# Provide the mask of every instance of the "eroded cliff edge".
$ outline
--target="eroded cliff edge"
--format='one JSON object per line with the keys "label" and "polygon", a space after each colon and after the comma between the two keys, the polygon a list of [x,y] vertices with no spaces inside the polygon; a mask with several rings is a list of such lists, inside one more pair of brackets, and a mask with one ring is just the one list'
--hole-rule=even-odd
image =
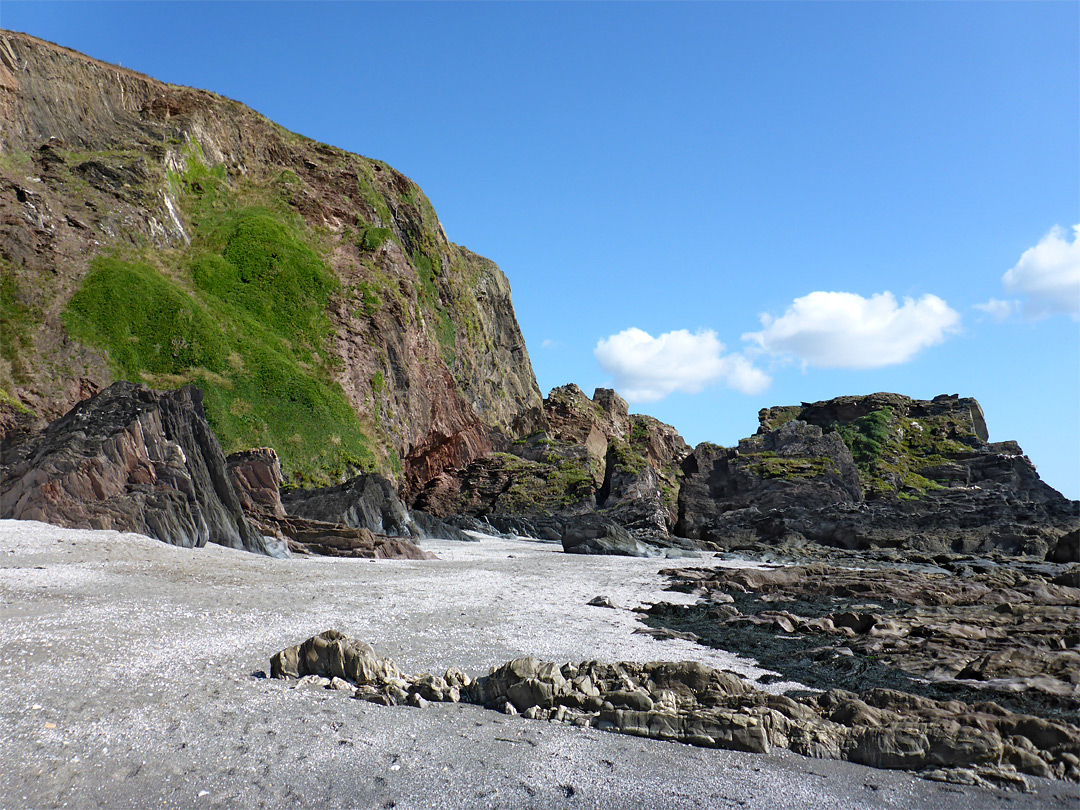
{"label": "eroded cliff edge", "polygon": [[495,264],[448,240],[428,199],[412,181],[387,165],[290,133],[239,103],[206,91],[166,84],[20,33],[0,34],[0,298],[4,323],[0,343],[0,428],[5,434],[40,427],[116,379],[140,380],[160,389],[194,383],[204,390],[207,414],[226,451],[273,445],[293,482],[330,483],[362,469],[383,471],[410,493],[446,468],[458,467],[541,426],[541,398],[512,305],[509,283]]}

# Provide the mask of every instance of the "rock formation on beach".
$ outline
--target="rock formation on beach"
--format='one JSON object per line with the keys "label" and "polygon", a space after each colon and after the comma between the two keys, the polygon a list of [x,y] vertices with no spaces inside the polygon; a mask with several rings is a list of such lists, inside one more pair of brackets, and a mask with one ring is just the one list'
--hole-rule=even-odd
{"label": "rock formation on beach", "polygon": [[694,745],[757,752],[786,749],[811,757],[843,759],[879,768],[914,770],[929,778],[972,784],[1025,785],[1024,774],[1080,780],[1076,750],[1080,743],[1080,726],[1011,713],[992,703],[940,702],[886,689],[872,689],[861,694],[840,690],[797,699],[761,692],[735,675],[692,662],[604,663],[593,661],[560,665],[525,657],[492,667],[487,675],[474,679],[453,665],[442,675],[405,676],[391,660],[378,656],[370,645],[329,630],[274,655],[270,663],[272,678],[304,678],[310,683],[384,705],[405,704],[421,707],[432,701],[467,702],[512,714]]}
{"label": "rock formation on beach", "polygon": [[[762,409],[757,432],[732,447],[687,444],[673,426],[631,411],[615,390],[562,385],[541,398],[503,273],[491,262],[450,241],[418,185],[387,165],[286,131],[245,106],[209,92],[169,85],[22,34],[0,33],[0,516],[70,527],[138,532],[184,548],[213,543],[266,555],[431,560],[424,539],[474,540],[478,532],[535,537],[576,555],[697,558],[691,567],[662,570],[670,589],[697,597],[632,607],[648,636],[696,642],[746,654],[810,689],[774,696],[728,672],[689,662],[550,663],[522,656],[473,679],[458,668],[411,677],[363,643],[329,630],[274,655],[270,673],[384,705],[463,701],[510,714],[694,745],[762,752],[780,749],[969,784],[1026,787],[1026,775],[1080,781],[1080,634],[1080,506],[1046,485],[1015,441],[992,442],[978,401],[949,394],[922,401],[887,392]],[[748,571],[710,566],[704,555],[754,557],[763,567]],[[604,563],[552,556],[561,570],[603,570]],[[282,563],[246,559],[250,570]],[[588,604],[619,611],[606,596]]]}
{"label": "rock formation on beach", "polygon": [[0,466],[0,517],[37,520],[72,528],[110,529],[137,532],[184,547],[201,547],[208,542],[273,555],[284,554],[284,544],[262,535],[248,522],[226,472],[225,458],[214,434],[205,420],[201,392],[193,386],[170,392],[158,392],[121,381],[81,403],[42,432],[4,443]]}
{"label": "rock formation on beach", "polygon": [[976,400],[944,395],[925,402],[894,394],[876,394],[760,411],[760,430],[733,449],[701,444],[682,464],[683,477],[679,498],[678,535],[728,546],[761,541],[790,545],[809,541],[846,548],[901,547],[927,552],[1003,552],[1042,556],[1080,522],[1080,506],[1046,485],[1015,441],[989,443],[983,413]]}
{"label": "rock formation on beach", "polygon": [[[272,446],[281,467],[286,506],[295,516],[401,536],[475,529],[526,534],[565,544],[567,550],[638,554],[691,545],[714,549],[761,540],[789,545],[809,541],[838,546],[1046,554],[1077,522],[1077,506],[1045,485],[1014,442],[991,442],[977,401],[945,396],[927,402],[887,393],[764,409],[758,434],[729,449],[706,444],[690,449],[672,426],[630,411],[615,391],[600,388],[590,398],[572,383],[540,396],[504,277],[495,265],[448,240],[429,201],[414,183],[385,164],[292,134],[238,103],[209,92],[165,84],[22,34],[0,31],[0,306],[0,438],[15,444],[119,378],[144,382],[159,390],[198,385],[207,419],[227,454]],[[376,495],[418,511],[356,512]]]}
{"label": "rock formation on beach", "polygon": [[[380,520],[377,526],[339,520],[321,520],[287,513],[281,498],[282,475],[278,458],[273,448],[258,448],[254,450],[232,454],[226,460],[230,476],[247,519],[265,535],[280,538],[293,553],[327,556],[385,559],[397,558],[414,559],[434,559],[435,555],[423,551],[406,535],[389,536],[381,530],[385,527]],[[398,509],[405,509],[397,502]]]}
{"label": "rock formation on beach", "polygon": [[193,386],[165,393],[120,381],[80,404],[39,433],[26,433],[5,442],[0,457],[0,518],[37,520],[71,528],[111,529],[141,533],[181,547],[202,547],[208,542],[274,556],[294,553],[361,557],[431,559],[407,537],[386,537],[369,529],[287,515],[281,503],[279,489],[282,478],[275,452],[266,448],[225,458],[203,412],[201,391]]}
{"label": "rock formation on beach", "polygon": [[840,397],[829,401],[761,410],[759,432],[728,448],[705,442],[691,450],[673,428],[649,417],[629,414],[625,403],[612,391],[598,388],[591,401],[574,385],[554,389],[543,403],[547,429],[515,442],[505,453],[484,456],[463,469],[443,472],[414,499],[417,506],[448,519],[464,515],[494,530],[562,540],[567,550],[648,556],[669,545],[722,549],[761,542],[790,546],[813,542],[841,548],[901,547],[923,552],[1003,552],[1043,556],[1080,522],[1080,507],[1044,483],[1015,441],[989,443],[983,412],[975,400],[945,395],[926,402],[895,394]]}
{"label": "rock formation on beach", "polygon": [[660,602],[644,610],[646,623],[719,648],[752,650],[759,662],[811,687],[855,689],[883,686],[938,699],[993,700],[1013,710],[1059,719],[1076,718],[1080,705],[1080,635],[1075,624],[1080,604],[1080,563],[1048,564],[1029,557],[1017,559],[998,554],[991,557],[952,554],[892,556],[864,551],[789,558],[785,566],[769,570],[709,568],[668,569],[669,589],[698,596],[695,605]]}
{"label": "rock formation on beach", "polygon": [[[649,416],[629,414],[627,403],[611,389],[596,389],[591,400],[574,384],[553,389],[543,403],[544,429],[515,441],[502,453],[484,456],[462,470],[448,470],[428,483],[413,502],[418,508],[442,517],[467,516],[495,530],[529,535],[577,546],[576,536],[635,536],[616,543],[623,553],[639,553],[640,541],[666,542],[676,521],[679,464],[691,450],[673,428]],[[598,526],[610,527],[598,535]]]}

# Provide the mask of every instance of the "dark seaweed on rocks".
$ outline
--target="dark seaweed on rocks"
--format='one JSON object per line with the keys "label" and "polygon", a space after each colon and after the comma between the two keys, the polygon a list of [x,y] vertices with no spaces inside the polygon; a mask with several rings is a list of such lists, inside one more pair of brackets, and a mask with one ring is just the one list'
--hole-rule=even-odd
{"label": "dark seaweed on rocks", "polygon": [[656,604],[647,609],[642,619],[651,627],[692,634],[702,643],[748,655],[788,678],[819,689],[891,688],[939,700],[992,700],[1012,710],[1062,720],[1072,720],[1080,708],[1080,639],[1074,623],[1080,603],[1080,590],[1069,584],[1076,566],[1053,565],[1036,560],[1000,557],[996,560],[943,554],[917,565],[881,562],[821,549],[827,561],[767,570],[696,569],[668,570],[672,589],[699,595],[697,605]]}

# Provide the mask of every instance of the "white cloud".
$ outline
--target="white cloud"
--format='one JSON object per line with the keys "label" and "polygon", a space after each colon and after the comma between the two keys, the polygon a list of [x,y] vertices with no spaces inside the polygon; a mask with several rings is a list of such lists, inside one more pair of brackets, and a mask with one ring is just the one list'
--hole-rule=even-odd
{"label": "white cloud", "polygon": [[763,331],[744,334],[742,339],[754,342],[764,351],[776,356],[794,356],[806,366],[829,368],[870,369],[908,362],[922,349],[943,342],[948,334],[957,330],[961,316],[935,295],[925,295],[917,300],[905,297],[900,307],[891,292],[886,291],[867,298],[852,293],[817,291],[795,300],[779,318],[767,313],[761,315]]}
{"label": "white cloud", "polygon": [[551,339],[544,339],[541,344],[541,348],[546,349],[556,348],[560,348],[565,347],[566,344],[560,341],[555,340]]}
{"label": "white cloud", "polygon": [[1007,300],[1002,300],[991,298],[986,303],[974,304],[974,308],[989,314],[996,321],[1003,321],[1008,319],[1016,309],[1019,302]]}
{"label": "white cloud", "polygon": [[1073,240],[1069,242],[1066,230],[1057,225],[1033,247],[1024,252],[1015,266],[1006,272],[1002,278],[1003,285],[1007,291],[1025,296],[1024,312],[1034,318],[1060,313],[1069,313],[1075,317],[1080,315],[1080,224],[1073,226]]}
{"label": "white cloud", "polygon": [[766,389],[771,381],[769,376],[753,366],[747,358],[739,354],[724,354],[724,347],[712,330],[705,330],[692,334],[687,330],[677,330],[653,337],[639,328],[630,328],[597,342],[594,354],[601,367],[614,378],[615,389],[630,401],[646,402],[659,400],[676,391],[696,393],[711,383],[719,381],[743,393],[756,394]]}

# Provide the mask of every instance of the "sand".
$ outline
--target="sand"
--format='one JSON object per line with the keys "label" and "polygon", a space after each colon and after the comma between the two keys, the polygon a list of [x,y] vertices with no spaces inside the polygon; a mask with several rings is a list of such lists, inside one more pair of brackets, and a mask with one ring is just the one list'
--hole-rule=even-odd
{"label": "sand", "polygon": [[[185,551],[133,534],[60,529],[35,522],[0,521],[0,807],[361,808],[580,807],[625,808],[1075,808],[1080,801],[1077,785],[1034,779],[1035,793],[991,791],[934,783],[907,774],[791,755],[754,755],[692,747],[507,716],[470,706],[379,707],[339,693],[257,677],[273,653],[330,627],[369,642],[408,672],[436,671],[455,663],[473,676],[523,653],[547,660],[697,660],[755,678],[763,672],[753,662],[678,640],[659,640],[633,631],[641,627],[630,607],[655,600],[689,598],[662,591],[666,560],[578,557],[537,541],[483,538],[477,544],[427,540],[423,546],[441,557],[433,561],[375,561],[299,558],[276,560],[218,547]],[[601,593],[623,609],[613,610],[584,604]]]}

